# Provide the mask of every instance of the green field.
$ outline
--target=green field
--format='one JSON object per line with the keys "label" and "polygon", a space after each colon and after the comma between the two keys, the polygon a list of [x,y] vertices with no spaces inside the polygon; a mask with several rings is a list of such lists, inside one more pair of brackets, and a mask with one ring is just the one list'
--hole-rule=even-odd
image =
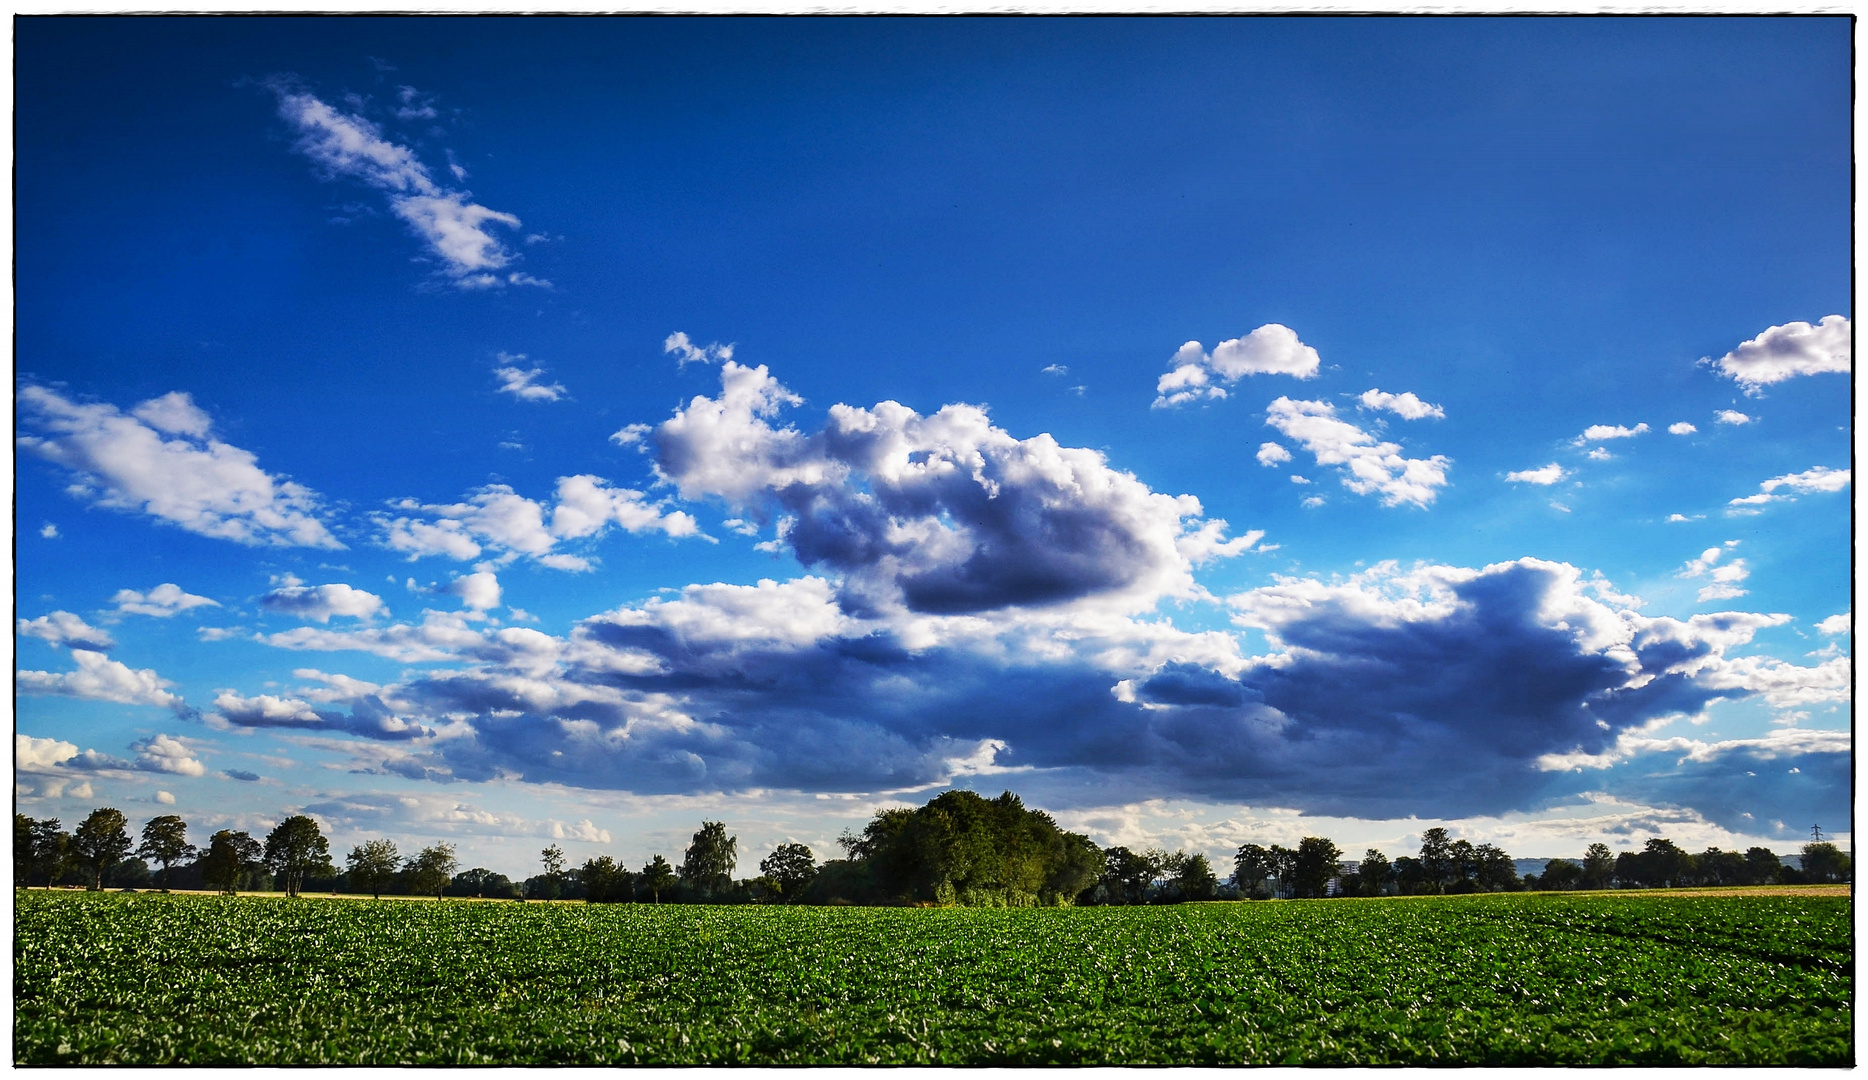
{"label": "green field", "polygon": [[1848,896],[1536,895],[1033,910],[612,906],[52,893],[16,892],[15,1061],[25,1063],[1539,1063],[1785,1063],[1841,1065],[1851,1062],[1852,906]]}

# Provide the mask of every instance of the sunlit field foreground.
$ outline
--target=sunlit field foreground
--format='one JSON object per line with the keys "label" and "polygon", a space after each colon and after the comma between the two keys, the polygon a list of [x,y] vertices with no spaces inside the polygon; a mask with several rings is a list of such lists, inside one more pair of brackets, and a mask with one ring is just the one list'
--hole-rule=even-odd
{"label": "sunlit field foreground", "polygon": [[25,1063],[1745,1063],[1848,1064],[1851,1015],[1850,897],[1769,892],[1752,895],[1547,894],[1026,910],[663,906],[382,901],[16,892],[16,1062]]}

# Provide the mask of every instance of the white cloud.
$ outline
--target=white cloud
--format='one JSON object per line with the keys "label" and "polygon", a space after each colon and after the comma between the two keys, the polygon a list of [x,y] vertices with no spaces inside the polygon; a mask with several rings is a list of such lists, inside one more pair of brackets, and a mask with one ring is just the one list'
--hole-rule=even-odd
{"label": "white cloud", "polygon": [[405,85],[398,88],[398,100],[400,104],[396,111],[397,118],[405,120],[434,119],[439,115],[433,105],[433,95],[422,94],[414,87]]}
{"label": "white cloud", "polygon": [[1374,410],[1384,410],[1393,412],[1408,420],[1415,420],[1425,418],[1444,419],[1445,414],[1442,407],[1422,401],[1412,391],[1397,395],[1384,392],[1378,389],[1372,389],[1363,393],[1359,399],[1363,408]]}
{"label": "white cloud", "polygon": [[1716,414],[1716,422],[1720,424],[1737,426],[1753,422],[1753,418],[1741,412],[1729,410],[1719,410]]}
{"label": "white cloud", "polygon": [[103,651],[113,648],[116,644],[107,632],[90,626],[75,614],[61,610],[29,620],[21,618],[17,620],[17,632],[19,636],[39,638],[57,646]]}
{"label": "white cloud", "polygon": [[1669,523],[1687,522],[1704,519],[1704,515],[1697,515],[1689,516],[1677,513],[1671,513],[1667,519]]}
{"label": "white cloud", "polygon": [[186,593],[181,587],[172,583],[162,583],[144,593],[129,589],[121,589],[111,599],[119,613],[143,615],[164,618],[198,607],[221,605],[209,598]]}
{"label": "white cloud", "polygon": [[1315,349],[1302,343],[1292,329],[1276,323],[1261,326],[1244,337],[1220,342],[1209,355],[1198,341],[1187,341],[1169,362],[1170,371],[1159,378],[1154,408],[1171,407],[1202,398],[1226,398],[1224,389],[1212,384],[1214,379],[1230,384],[1250,374],[1287,374],[1299,379],[1314,378],[1321,362]]}
{"label": "white cloud", "polygon": [[1567,474],[1559,464],[1553,463],[1536,469],[1511,472],[1506,475],[1507,481],[1545,486],[1553,485],[1563,479]]}
{"label": "white cloud", "polygon": [[1696,433],[1698,429],[1691,423],[1682,421],[1671,424],[1668,429],[1669,433],[1676,435],[1684,435]]}
{"label": "white cloud", "polygon": [[780,406],[799,400],[766,371],[729,362],[722,366],[720,398],[697,397],[656,430],[658,476],[690,499],[718,496],[743,518],[752,509],[793,520],[780,537],[806,566],[824,565],[842,573],[845,603],[951,613],[1059,603],[1098,597],[1117,606],[1151,601],[1164,593],[1192,595],[1191,566],[1205,559],[1235,554],[1251,545],[1221,540],[1195,498],[1155,493],[1129,473],[1116,471],[1096,450],[1060,446],[1049,434],[1021,440],[992,424],[984,409],[953,403],[926,417],[892,400],[867,409],[835,404],[822,431],[811,436],[768,422]]}
{"label": "white cloud", "polygon": [[285,585],[260,596],[259,604],[268,610],[326,624],[333,615],[367,620],[387,611],[380,596],[341,583],[312,586],[301,585],[292,580]]}
{"label": "white cloud", "polygon": [[515,364],[526,359],[525,354],[508,354],[503,352],[498,355],[503,366],[496,368],[494,373],[500,382],[497,392],[510,394],[523,401],[544,402],[558,401],[567,394],[564,385],[557,383],[545,384],[537,381],[545,375],[542,367],[520,368]]}
{"label": "white cloud", "polygon": [[651,425],[640,423],[632,423],[612,434],[608,439],[620,446],[631,445],[636,446],[639,452],[645,452],[647,448],[645,438],[652,430]]}
{"label": "white cloud", "polygon": [[1595,461],[1604,461],[1611,460],[1613,455],[1604,448],[1599,446],[1591,449],[1585,456],[1590,460]]}
{"label": "white cloud", "polygon": [[1700,363],[1715,366],[1722,375],[1733,379],[1750,395],[1757,396],[1761,387],[1798,376],[1825,373],[1846,373],[1852,370],[1852,334],[1850,321],[1842,315],[1829,315],[1815,325],[1799,321],[1771,327],[1755,338],[1746,341],[1717,361],[1704,357]]}
{"label": "white cloud", "polygon": [[191,749],[177,738],[158,733],[144,740],[130,744],[130,748],[139,754],[135,766],[141,770],[197,777],[205,775],[206,768],[203,762],[195,757]]}
{"label": "white cloud", "polygon": [[664,340],[664,353],[677,355],[678,366],[684,367],[689,363],[705,363],[731,361],[734,351],[734,344],[723,345],[715,341],[704,347],[698,347],[690,340],[685,332],[677,331]]}
{"label": "white cloud", "polygon": [[579,571],[591,568],[586,558],[554,550],[560,540],[587,538],[598,534],[613,523],[634,534],[660,532],[672,538],[696,537],[708,540],[693,517],[684,511],[665,509],[666,500],[650,501],[641,490],[611,488],[604,479],[591,475],[559,477],[555,507],[519,495],[506,485],[490,485],[456,504],[424,504],[407,499],[391,504],[398,509],[429,515],[433,520],[375,515],[384,530],[383,542],[392,549],[409,552],[411,559],[439,554],[465,562],[479,557],[486,546],[504,552],[493,562],[498,566],[524,555],[550,568]]}
{"label": "white cloud", "polygon": [[1582,434],[1572,441],[1572,445],[1579,447],[1589,442],[1593,442],[1632,437],[1648,432],[1648,425],[1643,422],[1631,427],[1600,424],[1589,426]]}
{"label": "white cloud", "polygon": [[1800,493],[1837,492],[1850,485],[1852,478],[1852,469],[1835,469],[1819,466],[1800,473],[1784,475],[1764,481],[1760,484],[1762,491],[1773,492],[1783,486]]}
{"label": "white cloud", "polygon": [[1263,442],[1256,455],[1256,459],[1261,466],[1272,467],[1292,460],[1292,456],[1288,449],[1275,442]]}
{"label": "white cloud", "polygon": [[1069,371],[1068,365],[1054,363],[1042,368],[1040,373],[1060,376],[1067,375]]}
{"label": "white cloud", "polygon": [[18,402],[45,435],[19,436],[18,444],[79,474],[69,492],[108,508],[149,514],[195,533],[251,545],[343,548],[318,519],[320,500],[312,490],[259,469],[252,453],[217,440],[195,423],[174,399],[188,396],[174,393],[142,404],[128,416],[109,404],[79,405],[44,387],[28,386],[19,391]]}
{"label": "white cloud", "polygon": [[16,672],[16,687],[21,694],[64,696],[117,703],[168,706],[179,704],[182,699],[164,689],[171,684],[151,669],[133,670],[121,663],[109,659],[101,652],[73,647],[70,653],[79,670],[73,672],[57,673],[24,670]]}
{"label": "white cloud", "polygon": [[1817,623],[1815,628],[1821,633],[1827,635],[1837,635],[1851,632],[1851,613],[1844,612],[1827,617]]}
{"label": "white cloud", "polygon": [[1760,483],[1761,493],[1730,499],[1727,512],[1727,516],[1756,514],[1762,511],[1753,508],[1779,501],[1794,501],[1794,495],[1778,493],[1780,487],[1801,494],[1838,492],[1852,483],[1852,470],[1818,466],[1802,472],[1772,478]]}
{"label": "white cloud", "polygon": [[328,178],[347,177],[386,192],[391,210],[407,224],[440,261],[443,273],[461,288],[484,288],[506,283],[549,284],[521,273],[495,274],[517,258],[486,227],[495,224],[518,228],[519,218],[469,201],[469,193],[442,188],[411,150],[386,140],[377,126],[362,116],[340,112],[311,94],[288,89],[276,83],[280,115],[301,134],[296,149],[314,162]]}
{"label": "white cloud", "polygon": [[1379,494],[1385,506],[1407,503],[1423,507],[1430,505],[1446,482],[1446,470],[1451,460],[1440,454],[1426,459],[1404,459],[1399,444],[1376,441],[1370,434],[1336,416],[1334,408],[1326,402],[1300,401],[1280,397],[1269,405],[1266,422],[1313,454],[1318,464],[1343,467],[1342,485],[1359,495]]}
{"label": "white cloud", "polygon": [[59,530],[55,524],[48,522],[39,530],[39,534],[42,538],[49,539],[57,539],[60,535]]}
{"label": "white cloud", "polygon": [[1748,578],[1749,572],[1744,559],[1739,558],[1717,566],[1729,547],[1737,545],[1734,540],[1723,547],[1708,548],[1697,558],[1687,563],[1675,576],[1686,579],[1709,577],[1712,582],[1698,590],[1698,602],[1738,598],[1749,593],[1738,585]]}
{"label": "white cloud", "polygon": [[15,766],[23,771],[38,771],[51,769],[78,755],[79,747],[70,743],[48,738],[38,738],[16,733],[15,740]]}
{"label": "white cloud", "polygon": [[175,796],[170,792],[158,789],[154,796],[156,802],[163,805],[175,805],[177,800]]}
{"label": "white cloud", "polygon": [[1304,485],[1308,485],[1312,483],[1308,478],[1297,474],[1292,474],[1289,478],[1293,484]]}
{"label": "white cloud", "polygon": [[1302,500],[1300,505],[1305,508],[1309,508],[1313,509],[1324,505],[1326,501],[1322,496],[1311,496]]}
{"label": "white cloud", "polygon": [[488,571],[480,571],[457,578],[447,586],[447,592],[460,598],[466,607],[479,611],[487,611],[500,605],[501,588],[495,574]]}

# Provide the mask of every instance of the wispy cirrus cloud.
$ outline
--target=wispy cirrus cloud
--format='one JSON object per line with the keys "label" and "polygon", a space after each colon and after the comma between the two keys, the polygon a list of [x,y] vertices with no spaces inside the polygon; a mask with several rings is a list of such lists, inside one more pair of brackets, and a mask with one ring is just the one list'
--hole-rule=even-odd
{"label": "wispy cirrus cloud", "polygon": [[322,506],[319,496],[308,488],[258,468],[255,454],[214,438],[209,417],[183,391],[143,402],[127,414],[110,404],[80,404],[46,387],[27,386],[17,393],[24,423],[40,433],[19,436],[18,445],[77,474],[67,492],[105,508],[147,514],[198,534],[254,545],[343,548],[321,520]]}
{"label": "wispy cirrus cloud", "polygon": [[510,394],[519,400],[535,402],[555,402],[567,395],[563,384],[540,382],[544,377],[544,368],[535,365],[527,369],[518,365],[527,358],[524,354],[510,354],[502,352],[498,357],[501,364],[494,373],[500,384],[497,388],[497,392]]}
{"label": "wispy cirrus cloud", "polygon": [[[510,284],[550,284],[508,268],[519,258],[488,227],[496,225],[517,229],[521,219],[471,201],[471,193],[441,186],[411,148],[387,139],[379,126],[361,115],[343,112],[282,78],[268,84],[277,96],[279,115],[299,133],[294,149],[312,161],[327,178],[347,178],[385,192],[392,211],[421,239],[447,279],[459,288],[474,289]],[[403,101],[405,113],[412,107],[418,116],[425,107],[412,98]]]}
{"label": "wispy cirrus cloud", "polygon": [[121,589],[110,599],[119,614],[136,614],[159,618],[167,618],[194,608],[208,606],[220,606],[217,602],[207,597],[190,594],[174,583],[162,583],[145,592],[129,589]]}

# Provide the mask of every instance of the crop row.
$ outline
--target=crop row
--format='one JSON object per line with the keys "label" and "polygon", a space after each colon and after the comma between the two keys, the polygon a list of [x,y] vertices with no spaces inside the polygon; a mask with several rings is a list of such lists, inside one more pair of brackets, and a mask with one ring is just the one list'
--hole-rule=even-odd
{"label": "crop row", "polygon": [[1041,910],[655,907],[59,894],[16,893],[16,1060],[21,1063],[629,1063],[634,1062],[1167,1063],[1845,1063],[1849,1054],[1852,957],[1848,898],[1532,896]]}

